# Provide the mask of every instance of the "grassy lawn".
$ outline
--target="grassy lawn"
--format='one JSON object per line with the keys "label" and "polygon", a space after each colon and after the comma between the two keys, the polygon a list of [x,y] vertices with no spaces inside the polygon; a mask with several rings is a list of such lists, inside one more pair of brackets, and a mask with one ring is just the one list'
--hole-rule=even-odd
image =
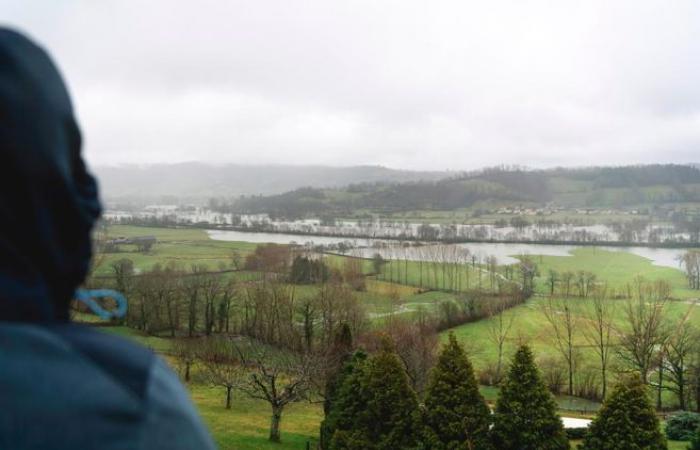
{"label": "grassy lawn", "polygon": [[231,411],[224,408],[225,394],[223,390],[201,385],[190,385],[190,392],[200,414],[212,433],[218,446],[222,450],[292,449],[305,449],[307,441],[311,443],[311,448],[315,448],[320,423],[323,414],[321,405],[305,402],[288,405],[283,414],[281,428],[281,443],[277,444],[268,441],[270,417],[271,412],[268,404],[264,401],[251,399],[238,393],[234,394]]}

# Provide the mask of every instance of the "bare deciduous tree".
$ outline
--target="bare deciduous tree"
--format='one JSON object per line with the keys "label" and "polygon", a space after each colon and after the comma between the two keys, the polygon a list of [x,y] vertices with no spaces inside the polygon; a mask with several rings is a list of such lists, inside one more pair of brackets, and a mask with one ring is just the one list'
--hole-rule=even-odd
{"label": "bare deciduous tree", "polygon": [[495,372],[495,382],[500,383],[503,364],[504,348],[506,342],[508,338],[515,318],[514,314],[507,312],[509,305],[505,302],[490,302],[488,307],[491,318],[488,322],[488,330],[489,338],[497,348],[497,362]]}
{"label": "bare deciduous tree", "polygon": [[666,343],[665,352],[664,364],[668,373],[670,385],[668,388],[675,394],[678,400],[679,409],[685,410],[689,402],[690,368],[694,354],[698,351],[698,335],[697,331],[688,321],[688,314],[673,332]]}
{"label": "bare deciduous tree", "polygon": [[197,361],[198,359],[198,346],[202,343],[197,339],[183,338],[181,339],[174,339],[172,342],[172,350],[173,354],[176,358],[176,364],[179,370],[181,377],[188,383],[191,379],[191,370]]}
{"label": "bare deciduous tree", "polygon": [[615,337],[613,320],[615,315],[615,310],[616,304],[614,300],[608,298],[608,292],[606,287],[601,287],[594,290],[589,306],[586,311],[585,318],[587,323],[583,333],[586,339],[595,352],[598,358],[601,373],[602,391],[602,398],[605,398],[607,393],[607,375]]}
{"label": "bare deciduous tree", "polygon": [[574,385],[575,371],[578,354],[577,348],[574,342],[577,323],[577,319],[569,302],[564,300],[559,300],[549,297],[543,306],[542,310],[553,332],[555,345],[567,364],[568,380],[568,395],[574,395]]}
{"label": "bare deciduous tree", "polygon": [[649,374],[653,367],[659,352],[668,335],[668,325],[666,321],[666,306],[668,301],[670,289],[667,283],[661,281],[651,284],[646,282],[639,277],[628,291],[633,294],[626,302],[624,308],[626,327],[620,333],[619,357],[639,372],[644,383],[648,383]]}
{"label": "bare deciduous tree", "polygon": [[198,265],[192,265],[192,273],[182,277],[181,283],[181,287],[187,306],[187,314],[188,336],[193,337],[197,329],[199,305],[202,295],[202,280],[207,267]]}
{"label": "bare deciduous tree", "polygon": [[383,339],[388,336],[395,345],[397,354],[404,366],[410,382],[414,390],[419,393],[423,392],[427,383],[429,371],[435,364],[436,351],[438,344],[438,337],[434,328],[426,321],[415,321],[398,316],[389,316],[386,322],[381,334],[373,334],[365,337],[364,341],[365,347],[369,350],[377,350],[381,348]]}
{"label": "bare deciduous tree", "polygon": [[226,392],[226,401],[225,405],[226,409],[231,409],[232,394],[233,390],[242,386],[245,381],[247,370],[240,357],[240,346],[234,338],[226,337],[210,337],[197,339],[200,343],[196,349],[198,359],[202,364],[205,370],[205,375],[207,380],[211,385],[224,388]]}
{"label": "bare deciduous tree", "polygon": [[311,394],[312,379],[318,372],[317,360],[313,355],[288,352],[277,351],[263,345],[251,342],[247,344],[238,346],[239,358],[248,371],[248,375],[240,386],[240,390],[250,397],[267,402],[271,408],[271,418],[269,440],[273,442],[281,442],[280,429],[282,417],[285,407],[291,403],[308,400]]}

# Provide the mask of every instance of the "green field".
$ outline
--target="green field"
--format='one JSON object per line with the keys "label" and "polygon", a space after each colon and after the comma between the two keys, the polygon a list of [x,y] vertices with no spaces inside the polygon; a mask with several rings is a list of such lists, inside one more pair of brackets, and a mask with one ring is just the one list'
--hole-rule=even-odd
{"label": "green field", "polygon": [[498,286],[496,277],[493,285],[486,269],[480,265],[432,262],[408,261],[394,261],[384,263],[381,272],[378,276],[379,279],[392,282],[426,289],[443,290],[459,292],[478,288],[486,290],[495,290]]}
{"label": "green field", "polygon": [[[512,316],[513,322],[509,339],[506,344],[507,354],[513,353],[521,342],[529,344],[537,355],[550,355],[556,352],[552,339],[551,327],[547,321],[543,309],[548,300],[543,297],[535,297],[522,304],[503,313],[508,317]],[[496,319],[490,318],[457,327],[451,330],[463,342],[470,353],[476,367],[482,367],[487,362],[495,359],[498,351],[489,340],[489,329]],[[682,302],[668,302],[668,320],[679,321],[690,311],[688,319],[694,324],[700,323],[700,307]],[[575,326],[582,329],[586,324],[585,316],[589,309],[591,304],[589,300],[574,298],[566,300],[562,299],[556,300],[568,303],[575,315],[580,319]],[[625,300],[608,300],[617,304],[615,310],[615,326],[622,329],[625,325],[624,304]],[[586,348],[588,344],[581,332],[574,342],[582,348]],[[442,337],[446,339],[447,334],[443,333]]]}
{"label": "green field", "polygon": [[215,271],[222,265],[227,268],[231,268],[231,255],[233,250],[237,250],[243,255],[254,250],[257,244],[242,242],[219,241],[210,239],[205,230],[189,228],[162,228],[115,225],[108,227],[107,238],[146,236],[151,235],[156,237],[157,242],[148,253],[137,252],[135,246],[123,245],[120,252],[102,254],[97,256],[95,260],[95,274],[100,275],[111,275],[111,263],[123,258],[131,259],[138,270],[148,270],[157,264],[175,263],[187,269],[193,264],[204,265]]}
{"label": "green field", "polygon": [[681,299],[696,298],[700,297],[700,291],[689,290],[684,272],[678,269],[653,265],[650,260],[633,254],[620,251],[608,251],[593,247],[588,248],[580,248],[573,250],[572,256],[546,256],[534,255],[530,257],[537,263],[540,275],[537,281],[537,291],[546,294],[550,292],[546,281],[549,270],[554,270],[560,273],[567,271],[574,272],[587,271],[596,275],[598,282],[605,282],[611,288],[622,291],[627,283],[631,284],[636,276],[640,276],[648,281],[663,280],[669,283],[673,289],[673,296]]}
{"label": "green field", "polygon": [[[530,299],[524,304],[505,312],[506,318],[512,318],[512,327],[504,347],[505,360],[509,359],[522,342],[531,346],[541,366],[557,360],[565,369],[563,357],[557,348],[551,324],[547,321],[543,308],[548,300],[542,297]],[[468,350],[476,370],[483,370],[496,364],[498,355],[497,346],[490,336],[490,330],[496,323],[496,317],[457,327],[451,330]],[[568,303],[575,316],[575,329],[574,345],[579,355],[577,359],[577,374],[588,372],[598,375],[598,364],[597,355],[591,347],[591,343],[586,339],[583,328],[589,325],[585,316],[591,306],[590,301],[582,299],[559,300]],[[681,302],[669,302],[668,307],[668,320],[672,323],[678,323],[685,318],[695,324],[700,323],[700,310],[697,306]],[[624,300],[608,300],[616,303],[614,324],[616,333],[625,328]],[[610,381],[613,382],[616,370],[622,367],[615,348],[613,348],[610,365]],[[675,403],[675,398],[670,393],[663,395],[667,405]],[[446,341],[447,333],[442,333],[441,338]]]}

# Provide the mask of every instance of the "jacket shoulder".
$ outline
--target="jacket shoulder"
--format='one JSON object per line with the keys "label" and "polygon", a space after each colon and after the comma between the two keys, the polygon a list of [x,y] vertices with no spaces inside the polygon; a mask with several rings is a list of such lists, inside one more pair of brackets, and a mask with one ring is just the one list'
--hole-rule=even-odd
{"label": "jacket shoulder", "polygon": [[140,345],[131,342],[124,338],[100,331],[91,327],[73,324],[50,326],[50,331],[73,348],[77,352],[97,366],[105,373],[123,385],[139,399],[144,400],[146,396],[152,368],[157,359],[152,351]]}

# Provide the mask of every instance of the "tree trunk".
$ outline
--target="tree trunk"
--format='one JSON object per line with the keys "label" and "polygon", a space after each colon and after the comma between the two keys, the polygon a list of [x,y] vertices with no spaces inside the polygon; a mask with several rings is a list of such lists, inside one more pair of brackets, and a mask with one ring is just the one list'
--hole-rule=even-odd
{"label": "tree trunk", "polygon": [[280,426],[282,415],[283,407],[273,406],[272,411],[269,440],[272,442],[280,442]]}
{"label": "tree trunk", "polygon": [[231,409],[232,388],[233,387],[228,386],[229,387],[226,387],[227,394],[226,399],[226,409]]}
{"label": "tree trunk", "polygon": [[569,378],[568,395],[573,396],[574,394],[574,368],[573,353],[571,345],[572,340],[571,339],[571,335],[569,335],[568,361],[568,372]]}
{"label": "tree trunk", "polygon": [[602,372],[602,400],[606,400],[605,399],[607,392],[607,376],[606,372],[607,372],[605,363],[604,363],[601,370]]}
{"label": "tree trunk", "polygon": [[191,365],[188,361],[185,366],[185,381],[188,382],[190,381],[190,367]]}
{"label": "tree trunk", "polygon": [[570,361],[569,366],[569,380],[568,393],[569,397],[574,395],[573,389],[574,391],[573,371],[572,363]]}
{"label": "tree trunk", "polygon": [[695,408],[696,412],[700,412],[700,370],[696,369],[697,373],[696,373],[695,394]]}
{"label": "tree trunk", "polygon": [[660,364],[659,371],[659,377],[657,391],[657,410],[661,410],[662,408],[662,400],[663,378],[663,360]]}
{"label": "tree trunk", "polygon": [[678,389],[679,407],[682,411],[686,410],[686,400],[685,381],[683,375],[681,375],[678,385]]}
{"label": "tree trunk", "polygon": [[496,383],[500,383],[501,381],[502,360],[503,358],[503,343],[499,341],[498,348],[498,356],[496,372]]}

